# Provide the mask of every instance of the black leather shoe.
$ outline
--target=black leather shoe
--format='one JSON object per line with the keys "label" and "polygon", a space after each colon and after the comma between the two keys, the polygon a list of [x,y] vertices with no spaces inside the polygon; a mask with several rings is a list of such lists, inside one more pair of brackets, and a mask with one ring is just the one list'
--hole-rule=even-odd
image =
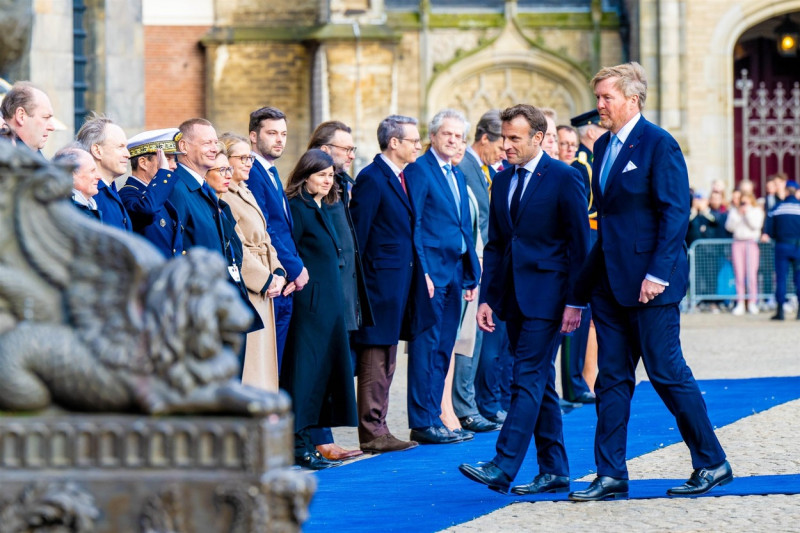
{"label": "black leather shoe", "polygon": [[458,428],[454,430],[451,431],[462,438],[461,439],[462,441],[466,441],[471,440],[474,438],[474,432],[462,428]]}
{"label": "black leather shoe", "polygon": [[486,485],[492,490],[503,494],[507,494],[511,479],[501,469],[491,462],[485,462],[474,466],[469,464],[461,464],[459,467],[460,472],[468,478],[479,483]]}
{"label": "black leather shoe", "polygon": [[430,427],[418,429],[412,429],[410,433],[410,440],[418,442],[420,444],[447,444],[461,442],[465,439],[444,427],[429,426]]}
{"label": "black leather shoe", "polygon": [[474,432],[487,432],[496,430],[500,428],[502,424],[490,421],[478,413],[477,415],[470,416],[459,418],[459,422],[464,429]]}
{"label": "black leather shoe", "polygon": [[501,425],[505,422],[507,416],[507,412],[502,410],[491,416],[487,416],[486,418],[490,421]]}
{"label": "black leather shoe", "polygon": [[559,476],[551,474],[540,474],[535,477],[533,481],[527,484],[515,486],[510,490],[513,494],[524,495],[546,493],[560,493],[569,491],[570,481],[568,477],[564,476]]}
{"label": "black leather shoe", "polygon": [[303,455],[295,457],[295,464],[303,468],[314,470],[319,470],[342,465],[343,461],[325,459],[318,451],[310,452],[306,451]]}
{"label": "black leather shoe", "polygon": [[580,395],[575,399],[575,403],[580,403],[585,404],[596,403],[596,395],[590,391],[586,391]]}
{"label": "black leather shoe", "polygon": [[780,321],[785,320],[784,312],[783,311],[782,306],[779,305],[778,309],[775,315],[771,317],[771,321],[772,320]]}
{"label": "black leather shoe", "polygon": [[597,476],[586,490],[572,492],[568,495],[568,499],[572,501],[596,501],[622,499],[627,499],[629,495],[628,488],[628,480],[614,478],[607,476]]}
{"label": "black leather shoe", "polygon": [[733,473],[728,461],[725,461],[714,468],[701,468],[694,471],[687,482],[680,486],[668,489],[667,494],[674,496],[695,495],[704,494],[717,486],[721,486],[730,483],[733,479]]}

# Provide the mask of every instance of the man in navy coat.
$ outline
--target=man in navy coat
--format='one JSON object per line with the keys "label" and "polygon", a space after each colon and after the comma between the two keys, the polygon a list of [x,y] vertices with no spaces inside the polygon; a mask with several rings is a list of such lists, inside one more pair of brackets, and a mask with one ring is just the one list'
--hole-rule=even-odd
{"label": "man in navy coat", "polygon": [[472,432],[454,432],[445,427],[440,419],[442,398],[445,380],[461,317],[461,295],[468,301],[474,298],[480,275],[480,266],[473,243],[467,191],[464,178],[460,170],[452,165],[451,160],[463,145],[468,125],[462,113],[447,108],[436,114],[429,125],[431,149],[406,169],[405,176],[415,209],[414,243],[424,273],[436,319],[434,325],[409,343],[408,383],[407,390],[409,426],[411,430],[411,439],[426,444],[440,444],[455,443],[472,437]]}
{"label": "man in navy coat", "polygon": [[127,147],[127,138],[121,127],[105,117],[95,116],[86,121],[80,129],[76,137],[77,141],[96,161],[98,172],[101,176],[101,180],[98,184],[98,193],[94,198],[101,216],[102,223],[111,226],[130,232],[133,228],[131,219],[117,191],[115,179],[127,173],[129,154]]}
{"label": "man in navy coat", "polygon": [[532,105],[520,104],[501,112],[504,145],[510,166],[495,176],[490,209],[489,240],[484,250],[484,271],[477,321],[483,331],[494,330],[494,314],[505,320],[514,359],[511,405],[496,444],[496,454],[492,461],[476,465],[462,464],[459,468],[464,475],[497,491],[505,493],[522,464],[532,436],[535,440],[539,473],[531,483],[514,487],[514,493],[525,494],[568,491],[569,474],[558,395],[555,389],[555,350],[561,334],[571,334],[579,325],[586,302],[575,296],[574,287],[588,248],[588,225],[584,187],[579,173],[565,164],[549,157],[540,147],[548,124],[544,114]]}
{"label": "man in navy coat", "polygon": [[383,119],[378,128],[378,139],[381,152],[357,176],[349,206],[354,229],[361,254],[365,284],[374,318],[374,325],[363,324],[350,336],[357,355],[359,437],[361,450],[376,453],[406,450],[417,446],[417,442],[401,440],[392,435],[386,423],[390,388],[395,370],[398,339],[410,340],[433,323],[433,314],[424,274],[414,244],[414,205],[404,171],[416,158],[421,145],[416,118],[394,115]]}
{"label": "man in navy coat", "polygon": [[273,299],[277,344],[278,365],[280,369],[284,347],[292,312],[292,300],[291,293],[295,290],[302,290],[309,280],[308,272],[299,256],[292,235],[292,218],[279,174],[274,162],[283,154],[287,137],[287,123],[285,113],[273,107],[263,107],[251,113],[249,123],[249,137],[252,149],[256,159],[251,169],[247,184],[267,220],[267,229],[280,261],[287,273],[288,282],[281,294]]}
{"label": "man in navy coat", "polygon": [[177,150],[174,138],[180,131],[176,128],[142,132],[128,140],[128,149],[131,155],[131,164],[132,174],[120,190],[119,195],[131,217],[134,231],[147,239],[168,258],[184,254],[183,237],[183,226],[173,205],[168,199],[179,179],[175,173]]}
{"label": "man in navy coat", "polygon": [[573,501],[590,501],[628,497],[628,473],[626,465],[627,429],[638,361],[642,359],[651,383],[677,422],[677,426],[690,451],[694,472],[685,484],[667,490],[669,496],[702,494],[734,478],[708,416],[702,395],[684,359],[680,344],[680,302],[687,290],[688,264],[684,243],[689,217],[689,185],[686,165],[678,144],[667,132],[644,119],[641,114],[646,98],[647,84],[644,70],[637,62],[602,69],[592,80],[602,125],[610,130],[595,142],[592,186],[598,214],[598,239],[588,258],[581,284],[591,291],[591,302],[598,339],[599,375],[595,385],[598,419],[595,440],[596,478],[587,489],[569,494]]}

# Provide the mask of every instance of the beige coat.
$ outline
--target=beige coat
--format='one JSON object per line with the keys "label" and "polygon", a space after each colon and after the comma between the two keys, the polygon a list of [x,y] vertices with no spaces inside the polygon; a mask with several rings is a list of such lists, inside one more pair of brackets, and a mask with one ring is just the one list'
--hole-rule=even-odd
{"label": "beige coat", "polygon": [[242,277],[247,288],[250,300],[259,313],[264,324],[264,329],[248,334],[242,380],[244,384],[272,391],[278,391],[277,347],[273,301],[260,293],[276,268],[282,268],[266,228],[266,220],[253,195],[244,182],[237,184],[231,180],[229,191],[220,197],[230,206],[236,222],[236,231],[243,244]]}

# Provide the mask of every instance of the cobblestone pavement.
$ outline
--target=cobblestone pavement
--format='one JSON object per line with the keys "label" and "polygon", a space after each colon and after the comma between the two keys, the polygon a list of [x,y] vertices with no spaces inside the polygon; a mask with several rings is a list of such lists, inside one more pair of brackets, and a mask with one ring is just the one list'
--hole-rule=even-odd
{"label": "cobblestone pavement", "polygon": [[[737,532],[766,531],[800,531],[800,496],[776,495],[720,498],[636,500],[577,504],[569,502],[516,503],[467,523],[449,528],[450,532],[493,531],[673,531],[677,532],[714,531]],[[717,379],[800,375],[800,322],[792,319],[781,322],[770,321],[768,314],[737,317],[727,314],[697,314],[682,315],[682,343],[686,359],[698,379]],[[781,405],[721,428],[716,431],[737,476],[790,474],[800,474],[800,400]],[[631,479],[658,478],[680,479],[688,477],[691,469],[687,450],[683,442],[630,460],[628,464]],[[392,389],[388,424],[398,437],[408,438],[405,405],[405,357],[401,357]],[[346,447],[358,447],[355,428],[335,429],[336,441]],[[647,379],[640,364],[638,379]]]}

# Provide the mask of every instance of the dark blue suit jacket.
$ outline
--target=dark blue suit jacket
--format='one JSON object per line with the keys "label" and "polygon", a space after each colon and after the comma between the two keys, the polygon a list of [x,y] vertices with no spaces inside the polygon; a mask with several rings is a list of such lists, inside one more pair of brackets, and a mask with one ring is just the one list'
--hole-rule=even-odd
{"label": "dark blue suit jacket", "polygon": [[399,339],[410,340],[433,324],[433,312],[424,276],[414,245],[414,209],[411,199],[403,190],[398,179],[379,155],[360,172],[354,185],[349,205],[358,244],[360,249],[366,287],[374,318],[375,326],[363,326],[351,335],[355,343],[367,345],[396,345]]}
{"label": "dark blue suit jacket", "polygon": [[284,209],[284,201],[288,211],[288,203],[281,181],[276,179],[279,190],[276,190],[267,171],[257,159],[251,169],[247,185],[267,219],[267,229],[278,256],[280,262],[287,273],[288,280],[294,280],[301,272],[304,265],[298,253],[292,234],[292,222],[291,211],[287,213]]}
{"label": "dark blue suit jacket", "polygon": [[575,296],[574,287],[587,253],[589,232],[584,185],[580,174],[574,169],[544,154],[532,174],[521,198],[515,221],[510,218],[508,196],[515,167],[511,165],[496,175],[493,181],[489,226],[489,241],[484,249],[484,266],[481,297],[502,320],[513,318],[518,309],[527,318],[561,320],[565,305],[583,306],[588,302]]}
{"label": "dark blue suit jacket", "polygon": [[456,211],[451,190],[433,152],[429,150],[415,162],[406,167],[404,174],[415,208],[415,223],[414,242],[424,272],[428,274],[436,287],[444,287],[452,278],[457,262],[461,260],[462,235],[466,246],[466,253],[463,259],[463,289],[469,289],[477,287],[480,277],[480,266],[473,243],[468,199],[464,177],[458,168],[453,169],[457,179],[460,198],[460,216]]}
{"label": "dark blue suit jacket", "polygon": [[180,163],[174,173],[179,179],[169,197],[169,201],[175,208],[179,220],[181,220],[184,228],[183,241],[185,250],[198,245],[218,252],[224,255],[222,240],[223,230],[222,230],[217,200],[213,191],[206,192],[200,184]]}
{"label": "dark blue suit jacket", "polygon": [[123,203],[114,187],[108,187],[102,179],[98,183],[98,194],[93,197],[102,216],[102,222],[107,225],[113,226],[128,231],[133,231],[131,219]]}
{"label": "dark blue suit jacket", "polygon": [[131,217],[134,231],[147,239],[167,257],[181,255],[183,251],[183,228],[175,208],[168,200],[179,179],[174,172],[160,168],[149,184],[145,185],[136,178],[129,177],[124,187],[120,188],[119,195]]}
{"label": "dark blue suit jacket", "polygon": [[[594,201],[597,208],[599,239],[591,253],[587,268],[601,273],[604,262],[613,294],[618,303],[624,306],[641,306],[638,301],[642,282],[648,273],[669,283],[664,292],[647,306],[679,303],[687,291],[688,263],[684,241],[687,230],[690,210],[688,173],[684,158],[678,144],[669,133],[641,117],[621,149],[608,176],[604,192],[600,191],[599,178],[592,181]],[[606,133],[597,140],[594,147],[593,175],[599,177],[604,154],[610,140],[610,133]]]}

